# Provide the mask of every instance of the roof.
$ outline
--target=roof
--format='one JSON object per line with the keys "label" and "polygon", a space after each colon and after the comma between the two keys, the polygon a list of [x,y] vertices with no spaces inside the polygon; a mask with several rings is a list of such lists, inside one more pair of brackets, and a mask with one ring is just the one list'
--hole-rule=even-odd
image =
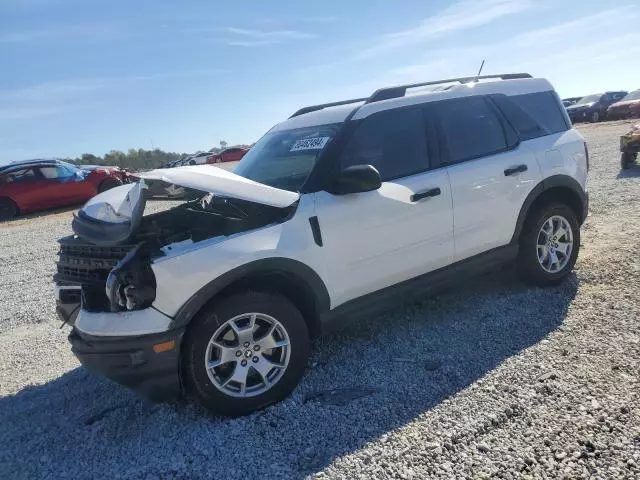
{"label": "roof", "polygon": [[0,172],[10,170],[8,169],[23,168],[31,166],[46,165],[54,165],[60,163],[60,161],[55,159],[33,159],[31,160],[17,161],[4,165],[0,166]]}
{"label": "roof", "polygon": [[553,87],[546,79],[534,78],[527,74],[504,74],[493,76],[479,77],[480,81],[470,78],[453,79],[380,89],[365,101],[358,99],[302,108],[290,118],[276,125],[271,131],[292,129],[334,123],[344,122],[352,112],[356,111],[352,119],[361,119],[380,111],[403,106],[426,103],[434,101],[483,94],[501,93],[507,95],[515,95],[547,91],[553,91]]}
{"label": "roof", "polygon": [[503,94],[510,96],[547,91],[553,91],[553,87],[547,80],[538,78],[523,78],[498,81],[492,81],[454,85],[444,90],[422,92],[418,94],[410,94],[406,96],[366,104],[357,111],[352,119],[361,119],[380,111],[403,106],[420,104],[442,100],[478,95]]}
{"label": "roof", "polygon": [[364,104],[364,102],[358,102],[360,103],[325,108],[323,109],[304,114],[290,118],[280,123],[273,127],[272,131],[284,130],[336,123],[340,123],[345,121],[347,117],[355,108]]}

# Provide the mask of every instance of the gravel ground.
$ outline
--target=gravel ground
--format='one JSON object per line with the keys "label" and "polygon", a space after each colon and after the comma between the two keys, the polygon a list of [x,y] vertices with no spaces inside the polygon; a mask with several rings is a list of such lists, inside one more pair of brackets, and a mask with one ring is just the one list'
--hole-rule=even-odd
{"label": "gravel ground", "polygon": [[621,175],[619,169],[618,136],[629,128],[624,122],[579,126],[589,142],[591,157],[590,187],[591,214],[583,229],[583,245],[574,275],[558,289],[530,289],[519,283],[509,271],[475,280],[425,302],[407,306],[381,318],[350,327],[317,343],[309,371],[289,400],[251,416],[233,420],[216,418],[188,404],[153,405],[105,379],[88,374],[73,357],[54,314],[50,280],[56,249],[55,239],[69,232],[71,210],[35,216],[0,225],[0,425],[0,475],[4,478],[345,478],[640,478],[640,166]]}

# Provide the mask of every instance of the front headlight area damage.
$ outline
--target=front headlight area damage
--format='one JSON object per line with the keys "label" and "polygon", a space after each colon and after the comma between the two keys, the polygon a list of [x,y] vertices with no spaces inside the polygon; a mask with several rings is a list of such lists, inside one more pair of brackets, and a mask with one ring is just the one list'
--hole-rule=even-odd
{"label": "front headlight area damage", "polygon": [[115,312],[126,310],[136,310],[150,307],[155,300],[156,290],[156,281],[151,265],[152,258],[159,255],[160,251],[157,245],[153,245],[149,242],[143,242],[130,251],[110,272],[106,281],[105,292],[110,304],[110,311]]}
{"label": "front headlight area damage", "polygon": [[[149,308],[155,302],[157,287],[153,267],[154,262],[162,257],[179,255],[202,246],[204,242],[215,244],[233,236],[269,225],[285,221],[294,214],[298,202],[284,207],[274,206],[201,192],[201,196],[194,200],[170,201],[148,200],[143,184],[128,184],[111,190],[97,197],[78,213],[72,224],[74,235],[60,239],[58,270],[55,276],[56,285],[75,289],[81,299],[82,309],[91,312],[126,312]],[[63,321],[73,324],[75,318],[69,315]],[[73,311],[78,309],[71,304],[66,310]],[[58,304],[63,302],[59,295]]]}

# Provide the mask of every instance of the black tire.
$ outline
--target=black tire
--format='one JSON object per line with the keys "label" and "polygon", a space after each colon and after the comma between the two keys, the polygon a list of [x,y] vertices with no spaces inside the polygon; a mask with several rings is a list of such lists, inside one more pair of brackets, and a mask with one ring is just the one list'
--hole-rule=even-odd
{"label": "black tire", "polygon": [[[519,275],[525,282],[538,286],[547,286],[560,284],[570,273],[576,262],[580,246],[580,229],[576,215],[572,209],[565,204],[559,203],[554,203],[538,209],[529,214],[520,238],[520,248],[517,260],[517,270]],[[570,226],[573,242],[572,250],[568,256],[568,261],[559,271],[551,272],[545,270],[538,259],[538,237],[543,226],[550,218],[555,216],[564,217]]]}
{"label": "black tire", "polygon": [[14,218],[18,213],[18,209],[15,203],[11,199],[7,198],[0,198],[0,221],[8,220]]}
{"label": "black tire", "polygon": [[600,121],[601,117],[600,113],[597,111],[595,111],[591,114],[590,119],[591,123],[596,123]]}
{"label": "black tire", "polygon": [[624,152],[623,152],[621,156],[621,168],[624,169],[628,169],[632,167],[636,160],[637,154],[638,153]]}
{"label": "black tire", "polygon": [[103,192],[122,185],[123,184],[120,180],[113,178],[107,178],[100,183],[98,188],[98,192],[101,193]]}
{"label": "black tire", "polygon": [[[183,341],[182,354],[183,377],[187,392],[206,408],[220,414],[232,416],[246,415],[280,401],[289,395],[298,384],[305,370],[311,347],[311,343],[306,323],[300,311],[285,297],[276,293],[250,291],[245,293],[240,293],[211,304],[199,313],[188,328]],[[208,374],[205,365],[208,344],[215,332],[227,321],[243,313],[260,313],[274,318],[284,327],[289,338],[289,360],[287,366],[274,385],[263,393],[248,397],[239,397],[227,394],[215,386]]]}

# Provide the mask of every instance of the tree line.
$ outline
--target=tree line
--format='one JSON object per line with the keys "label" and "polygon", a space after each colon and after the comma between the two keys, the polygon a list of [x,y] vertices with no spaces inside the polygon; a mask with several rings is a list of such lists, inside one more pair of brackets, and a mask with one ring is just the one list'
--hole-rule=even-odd
{"label": "tree line", "polygon": [[126,153],[118,150],[112,150],[103,156],[98,156],[87,153],[83,154],[79,157],[66,159],[68,161],[80,165],[90,165],[115,166],[132,170],[152,169],[157,168],[170,162],[188,156],[184,153],[168,152],[158,149],[149,150],[141,149],[129,149]]}
{"label": "tree line", "polygon": [[[126,153],[118,150],[112,150],[103,156],[97,156],[89,153],[85,153],[78,157],[65,159],[66,161],[80,165],[88,165],[115,166],[132,170],[141,170],[157,168],[167,164],[172,161],[180,159],[189,155],[185,153],[167,152],[157,148],[152,150],[138,149],[129,149]],[[215,154],[228,147],[228,143],[224,140],[220,142],[220,148],[215,147],[208,151]]]}

